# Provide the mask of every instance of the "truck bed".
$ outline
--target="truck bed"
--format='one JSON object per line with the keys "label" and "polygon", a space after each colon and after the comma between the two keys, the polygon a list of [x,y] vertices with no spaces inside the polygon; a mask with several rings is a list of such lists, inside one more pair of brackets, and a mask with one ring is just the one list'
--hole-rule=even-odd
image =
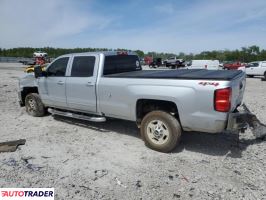
{"label": "truck bed", "polygon": [[126,72],[117,74],[106,75],[103,77],[120,78],[142,78],[161,79],[185,79],[206,80],[231,80],[238,76],[238,75],[242,73],[242,71],[238,70],[215,70],[195,69],[182,69],[178,70],[143,70],[130,72]]}

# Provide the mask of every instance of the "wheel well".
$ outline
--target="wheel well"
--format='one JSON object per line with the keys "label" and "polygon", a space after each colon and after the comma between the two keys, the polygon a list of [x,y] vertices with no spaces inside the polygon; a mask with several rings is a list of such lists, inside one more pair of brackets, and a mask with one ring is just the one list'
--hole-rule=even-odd
{"label": "wheel well", "polygon": [[22,104],[25,105],[25,100],[26,96],[30,93],[38,93],[38,88],[36,87],[27,87],[23,88],[23,91],[21,92]]}
{"label": "wheel well", "polygon": [[159,110],[164,111],[170,113],[178,119],[180,123],[178,111],[176,104],[174,102],[162,100],[144,99],[139,99],[136,104],[136,112],[137,124],[138,126],[141,122],[144,116],[148,113],[155,110]]}

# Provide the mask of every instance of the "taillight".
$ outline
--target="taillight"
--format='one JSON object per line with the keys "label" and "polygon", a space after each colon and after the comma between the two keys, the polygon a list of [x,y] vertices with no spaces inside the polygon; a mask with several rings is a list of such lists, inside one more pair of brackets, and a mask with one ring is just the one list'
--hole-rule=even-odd
{"label": "taillight", "polygon": [[230,111],[231,105],[231,95],[232,91],[231,88],[225,88],[223,89],[219,89],[215,90],[214,99],[214,107],[216,111],[222,112],[226,112]]}

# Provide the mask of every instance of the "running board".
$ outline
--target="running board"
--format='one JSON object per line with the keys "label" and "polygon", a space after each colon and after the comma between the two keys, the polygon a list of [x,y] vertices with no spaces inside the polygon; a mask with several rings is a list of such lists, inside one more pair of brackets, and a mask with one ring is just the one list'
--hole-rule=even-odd
{"label": "running board", "polygon": [[89,121],[96,122],[105,122],[106,120],[106,118],[101,116],[97,117],[98,116],[89,116],[81,114],[78,114],[67,111],[62,111],[50,108],[48,108],[48,112],[52,114],[53,115],[58,115],[62,116],[69,117],[73,118],[78,119]]}

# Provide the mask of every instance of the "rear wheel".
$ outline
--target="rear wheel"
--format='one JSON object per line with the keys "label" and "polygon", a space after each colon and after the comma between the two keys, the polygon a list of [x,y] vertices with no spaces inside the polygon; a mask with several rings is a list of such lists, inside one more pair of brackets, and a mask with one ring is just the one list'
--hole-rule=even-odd
{"label": "rear wheel", "polygon": [[163,111],[153,111],[149,113],[143,118],[143,119],[141,123],[141,135],[145,143],[148,147],[157,151],[164,152],[170,152],[176,147],[180,140],[182,131],[180,125],[178,121],[175,117],[168,113]]}
{"label": "rear wheel", "polygon": [[31,93],[26,96],[25,101],[26,112],[30,115],[36,117],[40,117],[45,115],[45,108],[43,104],[39,95],[40,94],[35,93]]}
{"label": "rear wheel", "polygon": [[266,79],[266,70],[264,73],[264,79]]}

